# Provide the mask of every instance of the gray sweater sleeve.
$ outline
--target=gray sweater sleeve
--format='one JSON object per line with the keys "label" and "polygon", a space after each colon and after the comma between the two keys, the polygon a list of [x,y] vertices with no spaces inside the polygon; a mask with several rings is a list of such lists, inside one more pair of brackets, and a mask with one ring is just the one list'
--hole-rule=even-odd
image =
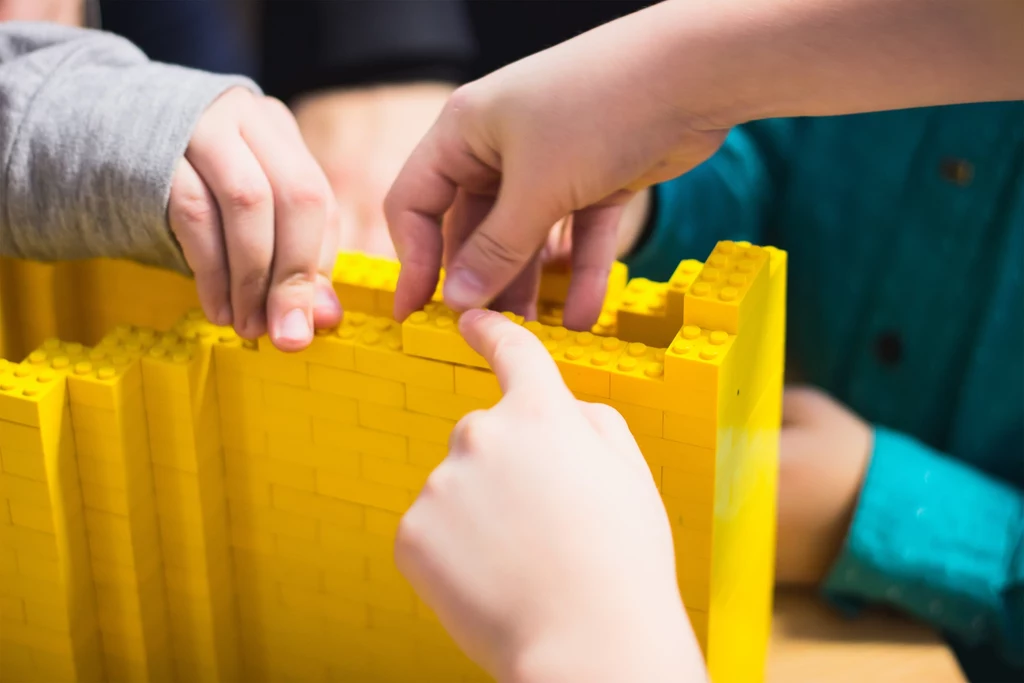
{"label": "gray sweater sleeve", "polygon": [[223,92],[236,85],[259,91],[253,83],[245,78],[217,75],[151,62],[132,43],[108,33],[36,23],[8,22],[0,24],[0,255],[49,261],[97,257],[125,258],[187,272],[187,266],[167,224],[167,206],[173,172],[203,111]]}

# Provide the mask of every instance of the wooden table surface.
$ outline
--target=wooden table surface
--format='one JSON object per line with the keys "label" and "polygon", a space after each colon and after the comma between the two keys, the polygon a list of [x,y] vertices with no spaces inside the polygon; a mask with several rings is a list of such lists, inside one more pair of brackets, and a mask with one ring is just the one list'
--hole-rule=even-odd
{"label": "wooden table surface", "polygon": [[807,592],[783,590],[777,592],[772,637],[768,662],[768,683],[890,683],[910,681],[926,681],[930,683],[966,683],[953,654],[934,633],[924,627],[889,614],[873,613],[851,621],[838,616]]}

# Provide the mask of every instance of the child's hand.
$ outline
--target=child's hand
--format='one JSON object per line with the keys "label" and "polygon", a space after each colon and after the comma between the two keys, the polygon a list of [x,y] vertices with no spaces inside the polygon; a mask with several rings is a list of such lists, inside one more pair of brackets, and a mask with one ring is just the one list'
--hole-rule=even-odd
{"label": "child's hand", "polygon": [[500,680],[658,681],[703,679],[699,652],[684,613],[675,578],[672,540],[666,515],[648,469],[622,417],[610,407],[576,401],[562,381],[554,362],[536,337],[498,313],[475,311],[464,313],[459,325],[468,342],[489,361],[501,384],[505,396],[493,409],[469,414],[453,429],[448,458],[432,473],[418,499],[402,519],[396,547],[396,563],[465,651]]}
{"label": "child's hand", "polygon": [[311,341],[315,327],[331,327],[339,322],[342,311],[330,281],[338,240],[334,200],[325,176],[306,147],[290,111],[278,101],[236,87],[222,95],[203,114],[173,180],[168,211],[170,225],[195,276],[201,304],[207,316],[219,325],[231,324],[240,335],[251,340],[268,331],[274,344],[283,350],[301,350]]}
{"label": "child's hand", "polygon": [[[649,51],[653,33],[664,34],[657,6],[599,28],[570,41],[517,62],[456,91],[437,122],[411,156],[385,201],[385,212],[403,268],[395,301],[395,315],[401,319],[427,302],[434,291],[444,251],[455,256],[446,265],[445,301],[458,310],[485,305],[495,299],[532,260],[544,243],[552,225],[573,214],[573,280],[564,314],[566,326],[588,330],[600,312],[609,271],[616,254],[616,229],[623,206],[636,191],[686,172],[710,156],[721,144],[727,132],[674,105],[655,72],[646,70],[640,55]],[[454,244],[443,245],[437,220],[452,208],[444,236]]]}
{"label": "child's hand", "polygon": [[780,449],[778,545],[777,550],[777,580],[782,583],[817,583],[824,578],[843,544],[855,507],[873,444],[873,435],[870,426],[849,410],[819,390],[806,387],[786,388],[783,404],[783,420]]}

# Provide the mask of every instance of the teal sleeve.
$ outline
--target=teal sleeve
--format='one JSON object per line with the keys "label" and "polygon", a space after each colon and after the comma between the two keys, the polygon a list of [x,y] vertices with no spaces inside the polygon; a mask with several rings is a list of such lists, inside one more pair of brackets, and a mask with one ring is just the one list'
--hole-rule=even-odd
{"label": "teal sleeve", "polygon": [[953,641],[968,646],[990,644],[1013,666],[1024,664],[1024,501],[1020,490],[930,448],[905,435],[877,427],[873,454],[844,548],[826,580],[824,588],[827,596],[852,609],[867,603],[886,604],[925,621],[946,634]]}
{"label": "teal sleeve", "polygon": [[625,260],[632,274],[663,282],[670,278],[680,260],[691,258],[704,260],[718,241],[724,239],[745,240],[764,245],[778,190],[783,181],[785,154],[789,149],[799,120],[778,119],[750,123],[732,130],[718,152],[702,164],[680,177],[653,188],[653,210],[645,236]]}

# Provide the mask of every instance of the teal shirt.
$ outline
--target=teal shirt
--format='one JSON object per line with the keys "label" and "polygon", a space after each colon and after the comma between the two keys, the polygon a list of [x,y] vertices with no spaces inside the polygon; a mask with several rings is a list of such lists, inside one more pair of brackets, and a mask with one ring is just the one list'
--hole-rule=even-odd
{"label": "teal shirt", "polygon": [[788,363],[806,380],[821,387],[875,425],[874,451],[846,543],[823,588],[831,599],[848,609],[869,603],[889,605],[932,624],[948,636],[972,681],[1024,681],[1024,285],[1024,101],[903,111],[833,118],[768,120],[734,129],[720,152],[694,171],[656,188],[653,218],[645,238],[628,260],[632,274],[665,280],[681,258],[704,258],[719,239],[741,239],[789,250]]}

